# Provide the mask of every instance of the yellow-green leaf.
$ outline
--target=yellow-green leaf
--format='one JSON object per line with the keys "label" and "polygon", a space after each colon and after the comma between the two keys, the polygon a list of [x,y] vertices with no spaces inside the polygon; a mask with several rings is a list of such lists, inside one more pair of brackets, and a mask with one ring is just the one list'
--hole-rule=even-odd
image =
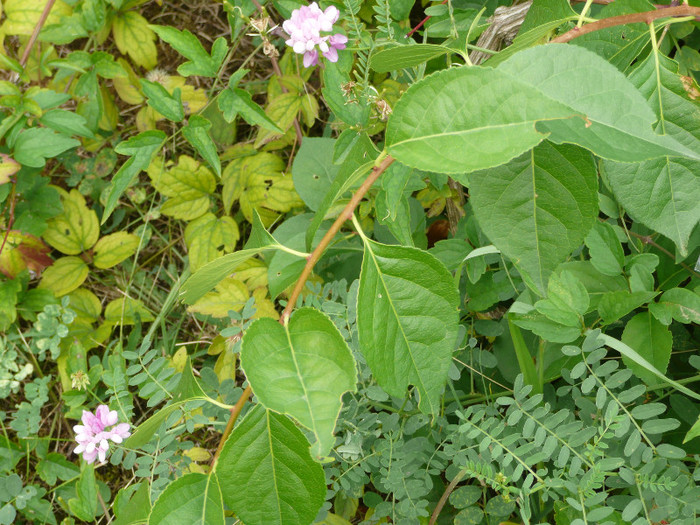
{"label": "yellow-green leaf", "polygon": [[257,209],[265,226],[269,226],[277,217],[278,213],[286,213],[295,207],[302,206],[303,202],[295,191],[291,175],[287,175],[283,171],[286,165],[283,160],[271,153],[260,153],[256,155],[239,158],[229,163],[222,175],[223,188],[222,195],[225,209],[229,212],[234,202],[239,201],[241,210],[248,221],[252,223],[253,209]]}
{"label": "yellow-green leaf", "polygon": [[179,157],[177,166],[168,163],[165,167],[161,158],[154,159],[147,171],[154,187],[162,194],[169,198],[160,209],[163,214],[179,219],[192,220],[206,213],[210,205],[209,196],[216,189],[216,178],[210,170],[189,156],[183,155]]}
{"label": "yellow-green leaf", "polygon": [[209,212],[188,224],[185,231],[185,240],[188,247],[190,267],[193,272],[224,253],[233,251],[240,236],[237,223],[230,217],[226,216],[219,219],[213,214]]}
{"label": "yellow-green leaf", "polygon": [[52,265],[53,261],[48,254],[52,251],[42,240],[35,236],[15,230],[11,230],[8,232],[0,230],[0,239],[6,237],[5,245],[0,255],[0,272],[11,279],[15,277],[25,269],[29,269],[30,273],[38,276],[47,266]]}
{"label": "yellow-green leaf", "polygon": [[[46,4],[45,0],[4,0],[3,5],[6,19],[0,28],[1,32],[7,35],[31,35],[37,23]],[[70,15],[72,11],[71,7],[61,0],[58,0],[53,6],[44,26],[59,23],[62,17]]]}
{"label": "yellow-green leaf", "polygon": [[192,313],[198,313],[219,318],[223,318],[227,317],[230,310],[239,310],[243,307],[249,296],[247,288],[244,283],[233,277],[228,277],[219,283],[213,292],[209,292],[187,309]]}
{"label": "yellow-green leaf", "polygon": [[38,287],[52,291],[58,297],[65,295],[76,289],[84,282],[88,275],[89,270],[87,265],[81,258],[74,256],[68,256],[56,260],[53,265],[46,269],[43,274],[42,279]]}
{"label": "yellow-green leaf", "polygon": [[70,309],[76,312],[78,318],[83,320],[90,324],[94,322],[99,318],[102,308],[100,301],[94,293],[85,288],[79,288],[69,293],[70,303]]}
{"label": "yellow-green leaf", "polygon": [[[297,114],[302,107],[302,99],[298,94],[289,92],[277,96],[270,102],[265,111],[267,117],[281,129],[286,132],[292,125]],[[260,128],[254,144],[257,148],[275,138],[280,136],[280,134],[264,128]]]}
{"label": "yellow-green leaf", "polygon": [[97,214],[87,207],[84,197],[76,190],[72,190],[68,193],[61,191],[64,210],[61,214],[49,221],[47,229],[43,235],[45,241],[56,249],[67,255],[76,255],[93,247],[99,236],[99,225]]}
{"label": "yellow-green leaf", "polygon": [[118,76],[112,79],[112,82],[116,92],[122,100],[128,104],[135,105],[140,104],[144,101],[144,97],[140,91],[139,84],[139,79],[128,61],[123,58],[119,58],[117,61],[122,67],[127,74],[124,76]]}
{"label": "yellow-green leaf", "polygon": [[4,184],[10,181],[12,175],[14,175],[21,168],[20,164],[6,154],[0,154],[0,185]]}
{"label": "yellow-green leaf", "polygon": [[136,252],[139,244],[139,236],[125,232],[118,232],[101,238],[94,247],[94,254],[93,263],[95,267],[102,269],[110,268],[118,264],[128,258]]}
{"label": "yellow-green leaf", "polygon": [[135,63],[147,69],[151,69],[155,67],[157,63],[157,50],[155,44],[156,35],[150,28],[147,20],[137,12],[134,11],[118,12],[113,21],[112,30],[115,42],[119,50],[123,54],[128,54]]}
{"label": "yellow-green leaf", "polygon": [[154,320],[153,314],[144,306],[142,302],[137,299],[126,297],[122,297],[112,301],[105,307],[105,320],[112,323],[126,325],[135,324],[137,313],[140,318],[141,322],[150,322]]}

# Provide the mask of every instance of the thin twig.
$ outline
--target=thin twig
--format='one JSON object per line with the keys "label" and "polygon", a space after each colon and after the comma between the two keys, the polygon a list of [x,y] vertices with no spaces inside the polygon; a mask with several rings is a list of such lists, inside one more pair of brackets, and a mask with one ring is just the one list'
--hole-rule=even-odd
{"label": "thin twig", "polygon": [[353,196],[350,201],[310,255],[284,310],[280,318],[281,323],[286,324],[288,318],[314,266],[333,238],[340,229],[344,222],[351,219],[355,209],[372,185],[387,168],[396,160],[390,156],[386,156],[379,164],[375,166],[370,174],[361,186]]}
{"label": "thin twig", "polygon": [[442,495],[435,508],[430,518],[429,525],[433,525],[435,524],[440,513],[450,495],[454,490],[457,484],[459,483],[466,473],[466,470],[461,470],[453,479],[447,487]]}
{"label": "thin twig", "polygon": [[700,7],[696,7],[688,5],[682,5],[680,6],[664,8],[652,11],[616,16],[600,20],[583,26],[579,28],[575,28],[553,39],[550,43],[565,43],[579,37],[599,30],[617,26],[638,23],[644,23],[649,24],[657,19],[670,17],[687,16],[691,16],[700,17]]}
{"label": "thin twig", "polygon": [[[373,184],[394,161],[392,157],[387,155],[375,166],[370,174],[353,196],[350,201],[310,255],[304,268],[296,283],[295,287],[280,318],[280,323],[285,325],[304,286],[315,264],[345,222],[352,218],[354,210]],[[252,393],[251,385],[248,385],[234,407],[231,410],[229,420],[220,440],[218,447],[212,461],[212,465],[215,466],[222,449],[232,430],[236,421],[245,403]]]}
{"label": "thin twig", "polygon": [[[670,258],[675,261],[676,257],[668,250],[654,241],[651,235],[642,235],[632,231],[628,231],[629,234],[638,239],[644,244],[652,246],[666,255]],[[700,273],[696,272],[693,268],[682,262],[677,263],[695,277],[700,278]]]}
{"label": "thin twig", "polygon": [[39,34],[41,31],[45,23],[56,0],[48,0],[36,24],[20,60],[20,65],[24,67],[34,46]]}

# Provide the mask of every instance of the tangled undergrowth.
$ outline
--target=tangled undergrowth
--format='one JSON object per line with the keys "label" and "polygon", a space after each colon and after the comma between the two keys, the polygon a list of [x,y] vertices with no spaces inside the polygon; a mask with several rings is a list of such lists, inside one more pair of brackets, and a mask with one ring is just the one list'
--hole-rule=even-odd
{"label": "tangled undergrowth", "polygon": [[643,0],[444,1],[348,0],[307,4],[299,0],[194,0],[3,0],[0,11],[0,523],[326,525],[373,524],[695,524],[700,510],[700,357],[698,353],[700,314],[700,91],[700,8],[694,3],[655,5]]}

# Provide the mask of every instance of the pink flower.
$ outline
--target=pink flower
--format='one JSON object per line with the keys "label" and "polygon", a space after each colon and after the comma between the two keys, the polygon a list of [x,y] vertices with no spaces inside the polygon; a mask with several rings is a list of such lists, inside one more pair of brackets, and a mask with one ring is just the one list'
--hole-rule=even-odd
{"label": "pink flower", "polygon": [[308,6],[303,6],[293,11],[291,18],[283,23],[283,29],[290,37],[285,43],[294,49],[295,53],[304,55],[303,63],[306,68],[318,64],[319,50],[330,62],[336,62],[338,58],[338,50],[345,49],[348,40],[346,36],[339,33],[322,36],[321,32],[327,33],[332,31],[333,25],[339,18],[339,12],[336,7],[331,6],[322,11],[317,3],[313,2]]}
{"label": "pink flower", "polygon": [[[116,411],[110,411],[108,405],[99,405],[94,414],[84,410],[81,419],[83,425],[77,425],[72,428],[76,434],[75,439],[78,445],[73,452],[77,454],[83,454],[83,458],[90,464],[98,457],[100,462],[104,462],[109,448],[109,439],[115,443],[120,443],[130,435],[128,423],[118,423],[118,415]],[[106,427],[112,427],[109,431]]]}

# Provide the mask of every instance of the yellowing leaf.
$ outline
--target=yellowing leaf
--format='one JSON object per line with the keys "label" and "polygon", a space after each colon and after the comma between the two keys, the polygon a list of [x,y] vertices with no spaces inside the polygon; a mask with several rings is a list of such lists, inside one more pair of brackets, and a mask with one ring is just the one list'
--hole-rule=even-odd
{"label": "yellowing leaf", "polygon": [[21,168],[20,164],[6,154],[0,154],[0,185],[7,183],[11,180],[11,176],[15,174]]}
{"label": "yellowing leaf", "polygon": [[43,236],[46,242],[56,249],[67,255],[76,255],[91,248],[97,240],[99,235],[99,223],[96,213],[87,207],[84,197],[76,190],[71,190],[69,194],[62,190],[61,191],[64,210],[61,214],[48,221],[48,227]]}
{"label": "yellowing leaf", "polygon": [[102,110],[98,126],[101,129],[107,131],[113,131],[116,127],[119,121],[119,111],[115,103],[113,95],[107,90],[101,87],[99,92],[100,92],[102,100]]}
{"label": "yellowing leaf", "polygon": [[207,351],[207,355],[218,355],[227,349],[226,339],[220,335],[217,335],[212,341]]}
{"label": "yellowing leaf", "polygon": [[222,195],[225,209],[229,212],[234,202],[239,201],[241,210],[248,221],[252,223],[253,209],[257,209],[265,226],[269,226],[278,216],[277,212],[286,213],[295,207],[302,206],[303,202],[295,191],[291,175],[286,175],[283,171],[286,165],[283,160],[271,153],[259,153],[259,154],[236,159],[229,163],[222,175],[223,188]]}
{"label": "yellowing leaf", "polygon": [[236,311],[241,309],[245,304],[249,297],[247,287],[239,280],[233,277],[228,277],[219,283],[213,292],[209,292],[187,309],[192,313],[198,313],[219,318],[226,318],[230,310]]}
{"label": "yellowing leaf", "polygon": [[190,267],[193,272],[224,253],[233,251],[240,236],[237,223],[230,217],[226,216],[219,218],[209,212],[188,224],[185,231],[185,240],[188,247]]}
{"label": "yellowing leaf", "polygon": [[[45,0],[6,0],[3,2],[6,19],[0,28],[1,32],[7,35],[31,35],[37,23],[46,4]],[[59,23],[62,17],[70,15],[72,11],[71,7],[61,0],[58,0],[53,6],[44,26]]]}
{"label": "yellowing leaf", "polygon": [[183,452],[183,454],[188,457],[193,461],[203,462],[207,462],[211,460],[211,455],[208,450],[201,447],[193,447]]}
{"label": "yellowing leaf", "polygon": [[216,189],[216,179],[213,173],[205,166],[185,154],[179,157],[177,166],[170,163],[164,166],[161,158],[154,159],[147,171],[154,187],[161,193],[169,198],[160,209],[163,214],[179,219],[192,220],[206,213],[210,205],[209,196]]}
{"label": "yellowing leaf", "polygon": [[[302,97],[295,93],[290,92],[279,95],[272,99],[265,111],[269,119],[285,132],[290,129],[297,114],[302,106]],[[280,136],[280,134],[264,128],[260,128],[255,141],[255,147],[257,148],[275,138]]]}
{"label": "yellowing leaf", "polygon": [[187,355],[187,351],[185,347],[181,346],[175,353],[172,357],[173,368],[178,372],[183,372],[187,363],[188,356]]}
{"label": "yellowing leaf", "polygon": [[256,311],[253,318],[257,319],[267,317],[277,320],[279,319],[279,314],[275,307],[275,306],[268,296],[268,290],[265,286],[254,290],[252,295],[255,299],[255,305]]}
{"label": "yellowing leaf", "polygon": [[118,264],[133,255],[136,251],[140,241],[138,236],[125,232],[118,232],[101,238],[94,247],[94,254],[93,263],[95,267],[102,269],[110,268]]}
{"label": "yellowing leaf", "polygon": [[259,288],[264,288],[268,286],[268,268],[264,261],[254,258],[250,258],[238,267],[235,269],[235,276],[244,282],[249,289],[252,290]]}
{"label": "yellowing leaf", "polygon": [[235,379],[237,358],[235,354],[229,349],[225,349],[218,357],[214,367],[214,370],[220,383],[227,379]]}
{"label": "yellowing leaf", "polygon": [[117,61],[126,73],[126,76],[118,76],[112,79],[112,82],[116,92],[121,99],[128,104],[134,105],[141,104],[145,99],[140,91],[139,84],[139,80],[128,61],[123,58],[119,58]]}
{"label": "yellowing leaf", "polygon": [[139,300],[127,297],[122,297],[112,301],[106,306],[104,315],[107,322],[126,325],[135,324],[136,314],[139,315],[141,322],[150,322],[154,320],[153,314]]}
{"label": "yellowing leaf", "polygon": [[118,12],[112,24],[112,30],[115,42],[119,50],[123,54],[128,54],[135,63],[147,69],[151,69],[155,67],[157,63],[157,50],[155,44],[156,35],[148,26],[148,21],[138,13],[134,11]]}
{"label": "yellowing leaf", "polygon": [[4,248],[0,254],[0,272],[11,279],[15,277],[26,268],[34,275],[39,275],[46,267],[51,265],[53,261],[49,256],[51,249],[47,246],[37,237],[14,230],[7,232],[0,229],[0,239],[7,237]]}
{"label": "yellowing leaf", "polygon": [[84,282],[88,275],[89,270],[87,265],[81,258],[74,256],[68,256],[56,260],[54,264],[45,270],[38,288],[47,289],[51,291],[58,297],[65,295],[78,288]]}
{"label": "yellowing leaf", "polygon": [[100,301],[94,293],[84,288],[79,288],[69,293],[70,303],[70,309],[76,312],[78,319],[84,320],[86,323],[90,324],[94,322],[99,318],[102,308]]}

